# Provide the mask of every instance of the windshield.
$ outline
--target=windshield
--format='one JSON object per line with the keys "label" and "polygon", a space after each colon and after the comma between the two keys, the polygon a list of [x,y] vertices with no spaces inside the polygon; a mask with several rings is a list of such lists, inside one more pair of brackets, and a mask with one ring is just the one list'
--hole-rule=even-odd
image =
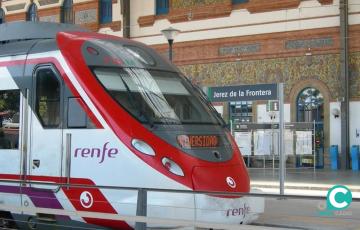
{"label": "windshield", "polygon": [[92,69],[96,77],[107,91],[117,102],[142,123],[157,124],[210,124],[219,125],[219,119],[215,117],[212,111],[205,101],[200,99],[200,94],[182,77],[178,73],[172,72],[134,68],[93,67]]}

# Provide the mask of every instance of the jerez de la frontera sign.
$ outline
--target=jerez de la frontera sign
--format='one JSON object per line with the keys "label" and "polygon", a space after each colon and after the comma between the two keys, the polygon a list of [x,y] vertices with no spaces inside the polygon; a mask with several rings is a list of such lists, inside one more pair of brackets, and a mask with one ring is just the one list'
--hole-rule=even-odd
{"label": "jerez de la frontera sign", "polygon": [[213,87],[208,87],[208,96],[210,101],[215,102],[241,101],[269,100],[274,100],[278,99],[277,90],[277,84],[258,84],[254,85],[243,85],[235,86]]}

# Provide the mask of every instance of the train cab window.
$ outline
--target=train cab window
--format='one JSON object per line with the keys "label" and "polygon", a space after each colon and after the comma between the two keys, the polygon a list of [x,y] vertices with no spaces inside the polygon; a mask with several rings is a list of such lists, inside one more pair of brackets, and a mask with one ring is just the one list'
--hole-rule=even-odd
{"label": "train cab window", "polygon": [[108,93],[126,110],[142,123],[153,124],[173,125],[188,124],[203,124],[218,125],[219,121],[205,103],[194,90],[188,82],[177,73],[164,71],[150,70],[138,68],[112,68],[94,67],[93,71],[98,80]]}
{"label": "train cab window", "polygon": [[43,127],[50,128],[58,128],[60,124],[60,110],[61,86],[59,80],[54,72],[51,68],[45,67],[47,68],[41,68],[36,71],[36,106],[35,104],[36,113]]}
{"label": "train cab window", "polygon": [[18,149],[19,143],[19,120],[20,90],[7,90],[5,91],[0,91],[0,149]]}

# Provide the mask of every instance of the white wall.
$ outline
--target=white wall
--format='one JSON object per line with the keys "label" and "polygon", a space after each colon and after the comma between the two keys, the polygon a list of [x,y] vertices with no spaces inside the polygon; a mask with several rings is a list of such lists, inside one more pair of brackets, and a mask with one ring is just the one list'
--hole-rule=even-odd
{"label": "white wall", "polygon": [[[269,116],[267,111],[266,110],[266,104],[259,104],[261,105],[257,105],[257,121],[258,123],[275,122],[279,122],[279,117],[277,116],[275,120],[271,121],[271,120]],[[291,121],[290,112],[290,104],[284,104],[284,120],[285,122],[289,122]]]}
{"label": "white wall", "polygon": [[[356,101],[357,102],[350,102],[350,115],[349,113],[350,119],[350,131],[349,129],[350,137],[350,146],[355,145],[360,145],[360,102]],[[335,119],[331,112],[333,108],[337,108],[340,110],[341,107],[340,102],[331,102],[330,105],[330,145],[336,145],[341,146],[341,135],[342,137],[341,128],[341,117]],[[357,138],[357,132],[359,136]]]}
{"label": "white wall", "polygon": [[113,4],[112,11],[112,13],[113,21],[117,21],[121,20],[122,22],[123,18],[121,12],[121,5],[120,1],[116,1],[118,2],[115,4]]}
{"label": "white wall", "polygon": [[358,133],[360,135],[360,102],[356,101],[357,102],[350,102],[350,131],[349,129],[350,135],[350,146],[355,145],[360,145],[360,136],[358,136],[357,138],[356,133]]}
{"label": "white wall", "polygon": [[[302,1],[298,9],[281,10],[276,11],[250,14],[246,9],[233,10],[229,17],[217,18],[203,20],[189,21],[171,24],[167,19],[156,20],[154,25],[149,27],[140,27],[137,23],[138,17],[153,14],[155,8],[154,1],[144,0],[132,0],[131,36],[136,40],[149,44],[156,44],[167,43],[160,32],[161,30],[170,26],[170,25],[182,31],[176,39],[177,42],[192,41],[196,40],[209,39],[270,33],[320,28],[332,27],[339,26],[339,0],[334,0],[333,5],[322,5],[316,0]],[[357,23],[360,19],[358,10],[349,20],[351,23]]]}

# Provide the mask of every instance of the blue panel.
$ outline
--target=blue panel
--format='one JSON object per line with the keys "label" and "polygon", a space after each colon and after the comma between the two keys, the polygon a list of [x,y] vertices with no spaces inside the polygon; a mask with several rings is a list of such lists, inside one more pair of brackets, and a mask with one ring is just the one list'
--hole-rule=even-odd
{"label": "blue panel", "polygon": [[157,15],[166,14],[169,12],[169,0],[156,0],[156,13]]}
{"label": "blue panel", "polygon": [[239,4],[248,2],[250,0],[232,0],[232,4]]}
{"label": "blue panel", "polygon": [[112,21],[112,0],[101,0],[100,9],[100,23],[104,24],[105,23],[111,23]]}
{"label": "blue panel", "polygon": [[351,149],[351,154],[352,170],[355,171],[359,171],[360,162],[359,159],[359,145],[353,145]]}
{"label": "blue panel", "polygon": [[332,145],[330,148],[330,153],[331,165],[331,169],[333,170],[337,170],[339,167],[338,161],[339,156],[338,147],[337,145]]}

